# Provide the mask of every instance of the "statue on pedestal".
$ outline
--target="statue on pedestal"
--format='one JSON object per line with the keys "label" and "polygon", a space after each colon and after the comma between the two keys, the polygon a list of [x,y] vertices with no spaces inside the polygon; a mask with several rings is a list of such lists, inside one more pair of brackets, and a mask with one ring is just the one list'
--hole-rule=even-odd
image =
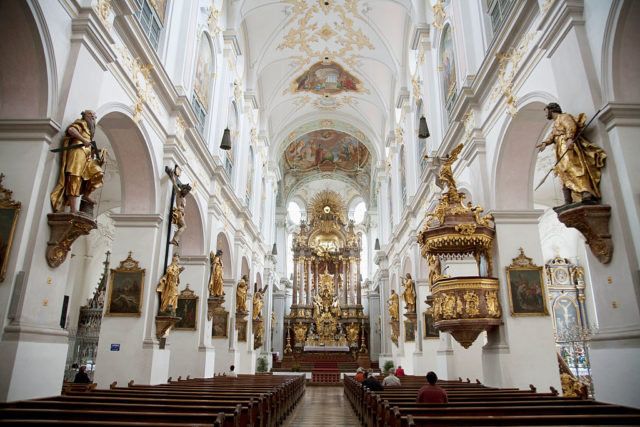
{"label": "statue on pedestal", "polygon": [[604,162],[607,156],[603,150],[582,137],[582,131],[585,127],[586,115],[582,113],[576,117],[570,114],[563,113],[558,103],[549,103],[545,108],[548,120],[553,120],[553,126],[549,137],[536,146],[541,152],[549,145],[554,145],[556,164],[553,169],[555,173],[561,180],[565,204],[577,202],[591,202],[599,200],[601,196],[598,188],[601,176],[600,169],[604,167]]}
{"label": "statue on pedestal", "polygon": [[161,292],[161,304],[158,312],[175,312],[177,306],[179,279],[179,275],[185,268],[178,265],[179,259],[179,255],[174,255],[171,262],[167,268],[157,287],[157,292]]}
{"label": "statue on pedestal", "polygon": [[212,251],[210,254],[210,279],[208,287],[210,292],[211,296],[224,296],[223,283],[223,264],[222,260],[223,250],[217,250],[215,254]]}
{"label": "statue on pedestal", "polygon": [[409,272],[408,274],[407,272],[406,277],[403,281],[404,289],[402,296],[405,303],[405,306],[408,312],[415,313],[416,303],[416,293],[414,283]]}
{"label": "statue on pedestal", "polygon": [[395,293],[395,289],[391,291],[391,297],[386,301],[389,305],[388,309],[391,317],[393,321],[398,321],[399,319],[399,299],[398,294]]}
{"label": "statue on pedestal", "polygon": [[268,284],[264,289],[256,290],[254,295],[253,306],[253,320],[258,320],[261,316],[261,311],[264,303],[263,299],[266,292],[268,288]]}
{"label": "statue on pedestal", "polygon": [[248,279],[247,275],[243,275],[240,281],[238,282],[236,292],[236,311],[241,312],[247,312],[247,283],[246,283]]}
{"label": "statue on pedestal", "polygon": [[82,119],[77,120],[67,127],[62,148],[51,150],[62,154],[61,168],[57,184],[50,196],[53,212],[62,212],[68,204],[71,213],[78,213],[78,201],[80,197],[91,205],[96,205],[95,201],[89,198],[90,193],[103,186],[104,173],[102,167],[104,165],[106,150],[98,150],[94,139],[97,116],[93,110],[84,110],[82,114]]}

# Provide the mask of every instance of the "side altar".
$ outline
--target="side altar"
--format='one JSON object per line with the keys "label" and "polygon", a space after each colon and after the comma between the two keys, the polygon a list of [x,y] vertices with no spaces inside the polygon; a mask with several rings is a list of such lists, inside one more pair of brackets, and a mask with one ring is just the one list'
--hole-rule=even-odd
{"label": "side altar", "polygon": [[332,191],[324,190],[314,197],[308,209],[308,221],[301,221],[300,232],[294,235],[293,244],[294,271],[292,304],[289,316],[285,316],[286,334],[283,367],[292,366],[302,361],[319,359],[357,362],[361,366],[370,366],[368,351],[368,317],[364,313],[361,301],[360,258],[361,246],[360,233],[356,233],[353,221],[345,221],[346,208],[340,196]]}

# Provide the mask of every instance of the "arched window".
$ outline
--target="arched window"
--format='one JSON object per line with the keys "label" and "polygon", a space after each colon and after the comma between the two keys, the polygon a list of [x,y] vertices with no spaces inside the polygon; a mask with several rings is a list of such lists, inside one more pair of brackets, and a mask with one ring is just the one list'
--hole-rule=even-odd
{"label": "arched window", "polygon": [[456,75],[456,67],[454,43],[452,36],[451,26],[447,25],[443,31],[440,49],[440,64],[442,72],[442,77],[443,97],[445,101],[445,107],[450,114],[455,101],[457,88]]}
{"label": "arched window", "polygon": [[297,203],[292,201],[292,203],[291,201],[287,207],[288,215],[288,216],[291,222],[295,224],[300,224],[300,221],[302,217],[301,209]]}
{"label": "arched window", "polygon": [[253,147],[249,147],[249,162],[247,166],[248,170],[248,176],[247,181],[245,198],[245,202],[248,207],[250,206],[253,178],[254,180],[254,156]]}
{"label": "arched window", "polygon": [[198,120],[198,128],[203,134],[206,116],[209,109],[213,87],[214,65],[213,48],[209,34],[203,31],[201,34],[198,51],[193,89],[192,103]]}
{"label": "arched window", "polygon": [[361,224],[364,219],[366,211],[366,206],[363,200],[355,206],[353,213],[353,219],[356,225],[357,224]]}
{"label": "arched window", "polygon": [[402,201],[402,208],[406,207],[407,195],[406,170],[405,147],[403,144],[400,151],[400,172],[401,187]]}
{"label": "arched window", "polygon": [[143,31],[154,49],[157,49],[159,42],[160,35],[162,30],[165,17],[165,13],[167,0],[134,0],[138,7],[136,13],[136,15],[141,25]]}
{"label": "arched window", "polygon": [[235,153],[237,149],[237,144],[235,144],[235,140],[234,135],[236,135],[238,131],[238,115],[236,106],[234,101],[231,101],[228,113],[228,122],[227,126],[230,131],[231,143],[232,149],[227,151],[226,150],[225,169],[231,182],[233,178],[233,169],[234,163]]}
{"label": "arched window", "polygon": [[[418,161],[420,165],[421,176],[425,171],[427,163],[425,156],[427,155],[427,150],[426,139],[418,138],[417,151],[417,155]],[[420,119],[423,114],[423,103],[420,99],[416,111],[415,123],[416,129],[419,129]]]}

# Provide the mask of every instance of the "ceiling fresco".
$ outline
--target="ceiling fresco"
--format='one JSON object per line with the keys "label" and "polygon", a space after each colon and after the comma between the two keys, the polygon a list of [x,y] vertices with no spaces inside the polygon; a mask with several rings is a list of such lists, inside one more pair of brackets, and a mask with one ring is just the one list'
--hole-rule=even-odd
{"label": "ceiling fresco", "polygon": [[339,64],[329,61],[323,61],[315,64],[292,82],[291,89],[296,92],[302,92],[307,91],[319,94],[335,94],[348,91],[361,92],[360,81],[355,77],[343,69]]}
{"label": "ceiling fresco", "polygon": [[304,134],[289,145],[284,151],[284,160],[286,169],[297,171],[302,173],[316,171],[326,172],[330,171],[353,172],[366,168],[369,163],[370,154],[367,148],[356,138],[346,133],[330,129],[321,129]]}

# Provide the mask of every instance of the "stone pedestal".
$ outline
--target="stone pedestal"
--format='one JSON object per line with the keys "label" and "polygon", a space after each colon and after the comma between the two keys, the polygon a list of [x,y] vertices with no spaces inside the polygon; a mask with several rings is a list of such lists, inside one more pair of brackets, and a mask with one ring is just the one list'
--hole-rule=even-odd
{"label": "stone pedestal", "polygon": [[559,220],[568,227],[575,228],[584,236],[594,256],[601,262],[605,264],[610,263],[613,252],[613,244],[609,228],[609,221],[611,214],[611,207],[608,205],[574,203],[554,208]]}
{"label": "stone pedestal", "polygon": [[47,243],[46,258],[48,264],[51,268],[55,268],[64,262],[72,245],[78,237],[89,234],[90,231],[97,228],[97,223],[93,218],[85,214],[79,213],[51,213],[47,215],[48,222],[51,232],[49,242]]}

